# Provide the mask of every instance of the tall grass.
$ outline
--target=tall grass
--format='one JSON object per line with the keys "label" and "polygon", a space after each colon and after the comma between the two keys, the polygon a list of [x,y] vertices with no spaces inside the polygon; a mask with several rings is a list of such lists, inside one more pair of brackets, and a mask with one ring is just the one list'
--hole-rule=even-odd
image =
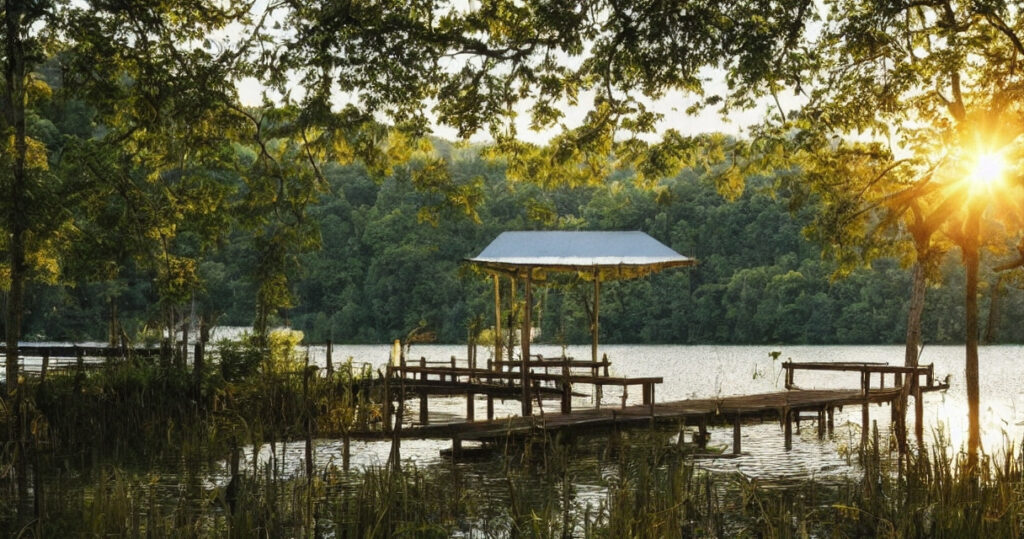
{"label": "tall grass", "polygon": [[[313,438],[350,436],[353,432],[374,428],[381,404],[364,380],[373,374],[344,365],[329,379],[309,368],[292,340],[283,337],[264,350],[245,342],[224,345],[196,394],[193,374],[172,365],[125,363],[81,376],[53,375],[44,385],[28,380],[20,413],[0,413],[0,418],[23,420],[32,490],[28,500],[9,482],[0,481],[0,531],[3,536],[236,537],[371,537],[468,535],[490,537],[805,537],[809,536],[952,537],[976,536],[1019,537],[1024,535],[1024,453],[1012,444],[984,462],[981,474],[965,474],[962,458],[938,432],[933,444],[901,459],[891,455],[877,432],[859,454],[857,471],[844,478],[776,486],[739,475],[702,471],[689,452],[661,431],[615,433],[593,437],[542,437],[530,443],[508,447],[484,463],[384,466],[348,471],[348,466],[314,462]],[[306,441],[305,471],[288,473],[281,458],[260,462],[254,453],[267,443],[275,455],[283,455],[282,442]],[[0,478],[12,477],[15,440],[6,439],[0,451]],[[0,424],[0,436],[15,431]],[[243,448],[254,451],[251,462]]]}

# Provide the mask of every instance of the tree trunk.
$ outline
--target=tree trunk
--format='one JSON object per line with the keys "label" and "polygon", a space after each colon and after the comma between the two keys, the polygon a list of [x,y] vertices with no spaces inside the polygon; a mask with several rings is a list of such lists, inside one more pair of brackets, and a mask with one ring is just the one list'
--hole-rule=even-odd
{"label": "tree trunk", "polygon": [[[921,340],[921,319],[925,304],[926,288],[926,277],[924,269],[924,258],[928,255],[919,250],[918,259],[913,268],[912,277],[912,287],[907,322],[905,357],[905,367],[918,367],[918,357]],[[895,427],[900,454],[906,453],[907,441],[906,423],[905,419],[909,395],[918,383],[918,376],[916,374],[905,377],[898,404],[899,408],[898,412],[904,420],[896,422]],[[915,430],[918,434],[918,445],[922,442],[920,434],[922,430],[921,425],[916,425]]]}
{"label": "tree trunk", "polygon": [[27,229],[27,202],[26,153],[25,94],[24,85],[25,63],[24,45],[21,38],[21,18],[25,7],[19,2],[7,0],[4,7],[5,25],[5,52],[7,59],[5,74],[5,90],[2,101],[6,132],[13,135],[14,149],[11,185],[6,195],[8,207],[5,223],[10,240],[8,252],[11,282],[8,297],[5,326],[6,360],[6,377],[9,393],[17,385],[19,368],[17,347],[21,336],[22,313],[24,304],[24,290],[27,271],[25,247],[25,236]]}
{"label": "tree trunk", "polygon": [[26,210],[29,204],[26,164],[25,80],[26,62],[22,32],[25,4],[12,0],[6,0],[4,4],[4,16],[6,67],[4,74],[5,87],[2,96],[3,116],[6,124],[3,135],[13,137],[14,151],[10,189],[5,195],[7,199],[6,231],[9,235],[8,253],[10,272],[10,283],[5,324],[6,363],[5,368],[7,393],[1,397],[8,402],[10,432],[10,439],[14,444],[14,468],[18,494],[18,517],[21,522],[27,521],[28,513],[24,506],[28,492],[26,431],[23,422],[22,392],[20,387],[18,346],[21,335],[22,315],[24,304],[24,293],[27,271],[25,238],[28,227],[29,214]]}
{"label": "tree trunk", "polygon": [[964,228],[963,260],[966,271],[965,301],[966,333],[965,337],[966,351],[965,380],[968,404],[968,473],[976,474],[981,441],[980,434],[980,403],[978,347],[979,317],[977,296],[979,265],[979,225],[981,208],[976,207],[976,203],[972,203],[968,210],[968,214]]}

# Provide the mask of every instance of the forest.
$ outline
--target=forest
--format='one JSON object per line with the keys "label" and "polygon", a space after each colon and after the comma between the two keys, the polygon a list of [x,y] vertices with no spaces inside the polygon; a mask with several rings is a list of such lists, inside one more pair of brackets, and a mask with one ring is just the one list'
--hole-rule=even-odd
{"label": "forest", "polygon": [[[422,326],[439,342],[465,342],[471,321],[493,322],[491,282],[462,261],[476,254],[502,231],[531,229],[642,230],[700,263],[694,268],[666,271],[634,282],[608,282],[602,302],[602,341],[618,343],[817,344],[888,344],[904,342],[911,275],[897,259],[888,256],[843,273],[805,233],[817,210],[812,202],[792,211],[792,196],[771,177],[751,178],[740,196],[723,196],[705,170],[689,169],[651,189],[637,185],[629,171],[618,172],[599,185],[552,188],[507,179],[503,162],[485,159],[479,147],[459,147],[437,139],[433,144],[447,157],[454,182],[479,192],[471,213],[449,207],[441,196],[416,188],[406,171],[375,178],[364,166],[329,164],[323,168],[330,185],[309,207],[316,246],[297,256],[288,268],[290,307],[274,312],[272,323],[304,331],[308,342],[381,343],[404,337],[411,329]],[[156,274],[137,264],[112,280],[74,279],[31,287],[27,300],[25,331],[31,340],[106,340],[112,304],[124,333],[134,340],[159,324],[159,299],[154,288]],[[220,325],[252,326],[256,311],[258,254],[250,237],[229,215],[223,224],[231,229],[197,261],[197,283],[183,309],[195,328],[200,314]],[[956,250],[948,254],[928,294],[922,329],[925,344],[963,342],[963,273]],[[541,290],[537,314],[544,343],[581,343],[590,340],[586,310],[590,285],[564,281]],[[1024,328],[1014,322],[1024,315],[1024,295],[1019,288],[987,272],[985,342],[1024,343]],[[993,293],[1000,295],[994,310],[989,308]]]}

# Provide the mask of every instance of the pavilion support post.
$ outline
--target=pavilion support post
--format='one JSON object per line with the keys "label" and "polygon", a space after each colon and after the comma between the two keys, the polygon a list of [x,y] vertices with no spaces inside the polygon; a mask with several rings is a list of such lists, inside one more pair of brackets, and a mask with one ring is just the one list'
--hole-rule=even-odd
{"label": "pavilion support post", "polygon": [[818,411],[818,417],[817,421],[818,427],[818,439],[824,439],[826,435],[826,413],[824,407]]}
{"label": "pavilion support post", "polygon": [[[591,321],[592,343],[592,363],[596,365],[598,361],[599,327],[599,316],[600,278],[600,274],[596,265],[593,269],[594,288],[593,309],[593,320]],[[593,399],[595,404],[595,408],[600,408],[600,402],[603,396],[603,386],[595,383]]]}
{"label": "pavilion support post", "polygon": [[591,354],[593,363],[598,363],[599,327],[599,308],[600,286],[600,274],[598,269],[595,265],[593,272],[594,285],[593,312],[593,318],[591,326],[592,346]]}
{"label": "pavilion support post", "polygon": [[835,408],[830,406],[827,410],[827,431],[830,436],[834,433],[834,416]]}
{"label": "pavilion support post", "polygon": [[508,323],[508,335],[507,356],[507,369],[510,373],[513,369],[514,351],[514,327],[515,321],[514,317],[517,300],[518,283],[515,277],[510,277],[510,289],[509,306],[510,304]]}
{"label": "pavilion support post", "polygon": [[488,394],[487,399],[487,418],[489,421],[494,419],[494,400],[493,395]]}
{"label": "pavilion support post", "polygon": [[494,341],[494,359],[496,363],[502,359],[502,329],[501,318],[502,314],[501,305],[500,282],[500,275],[494,274],[494,293],[495,323],[493,335]]}
{"label": "pavilion support post", "polygon": [[523,418],[532,415],[532,408],[530,390],[529,369],[528,364],[530,356],[531,327],[532,325],[531,315],[532,307],[532,267],[527,267],[525,272],[524,291],[524,307],[521,340],[521,349],[522,353],[521,362],[522,412]]}

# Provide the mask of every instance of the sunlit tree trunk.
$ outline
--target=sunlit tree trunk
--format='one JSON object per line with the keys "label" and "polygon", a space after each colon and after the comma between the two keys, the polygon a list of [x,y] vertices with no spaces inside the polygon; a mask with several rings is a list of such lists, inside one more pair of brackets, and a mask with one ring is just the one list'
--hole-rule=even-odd
{"label": "sunlit tree trunk", "polygon": [[978,347],[979,317],[977,296],[978,288],[979,258],[979,224],[981,212],[976,203],[972,203],[968,210],[968,214],[964,228],[963,259],[966,271],[965,301],[966,333],[965,337],[966,351],[965,380],[968,404],[968,473],[977,473],[978,455],[981,443],[980,430],[980,403]]}
{"label": "sunlit tree trunk", "polygon": [[[922,256],[928,256],[919,251],[918,260],[913,267],[912,276],[912,287],[907,322],[905,357],[905,367],[917,367],[919,363],[919,351],[921,340],[921,319],[925,304],[926,288],[926,278]],[[913,392],[919,382],[916,374],[905,378],[901,391],[901,395],[899,403],[900,408],[899,412],[905,419],[909,395]],[[900,452],[905,452],[907,439],[906,424],[905,420],[896,423],[898,441]],[[915,424],[915,433],[920,447],[923,429],[920,424]]]}

